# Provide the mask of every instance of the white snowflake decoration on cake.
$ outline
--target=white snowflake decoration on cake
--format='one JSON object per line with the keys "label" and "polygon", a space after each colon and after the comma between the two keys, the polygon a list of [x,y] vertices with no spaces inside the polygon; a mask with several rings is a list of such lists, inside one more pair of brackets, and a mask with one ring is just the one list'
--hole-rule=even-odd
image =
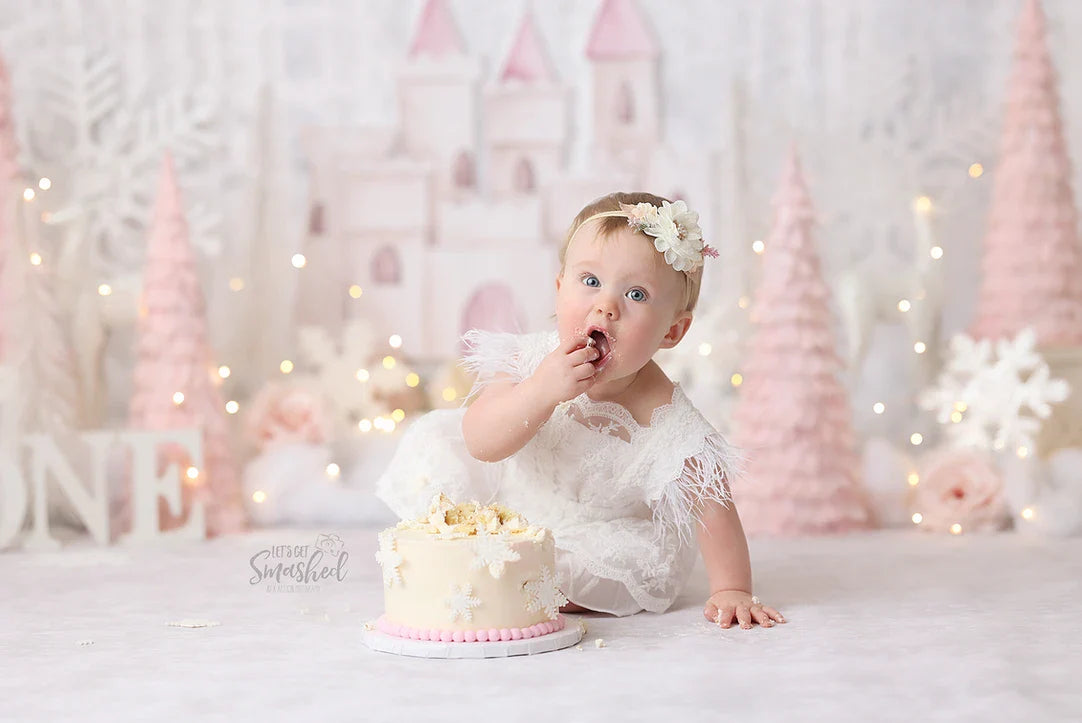
{"label": "white snowflake decoration on cake", "polygon": [[540,578],[528,581],[524,584],[523,589],[527,597],[525,608],[528,612],[543,610],[549,619],[553,620],[557,618],[560,607],[568,603],[567,599],[558,588],[552,570],[546,566],[542,566],[540,572]]}
{"label": "white snowflake decoration on cake", "polygon": [[473,547],[475,557],[470,565],[474,570],[487,566],[489,572],[493,578],[497,579],[501,578],[505,568],[505,563],[517,561],[521,558],[518,552],[512,549],[510,538],[504,534],[478,534]]}
{"label": "white snowflake decoration on cake", "polygon": [[472,587],[469,583],[461,586],[452,584],[450,596],[445,601],[450,610],[450,620],[454,621],[459,618],[465,621],[472,621],[472,608],[480,606],[481,602],[478,598],[472,596]]}
{"label": "white snowflake decoration on cake", "polygon": [[375,554],[375,558],[382,568],[384,587],[390,587],[395,583],[402,584],[402,577],[399,568],[403,559],[396,549],[396,541],[393,532],[389,530],[378,534],[380,548]]}
{"label": "white snowflake decoration on cake", "polygon": [[975,341],[964,335],[957,335],[951,340],[950,357],[935,386],[922,392],[919,402],[923,408],[937,413],[937,421],[946,425],[946,436],[956,445],[997,450],[1012,447],[1032,449],[1043,420],[1051,414],[1051,403],[1062,402],[1069,396],[1070,388],[1066,381],[1051,378],[1048,365],[1036,350],[1036,335],[1032,329],[1025,329],[1013,340],[999,340],[994,345],[988,340]]}

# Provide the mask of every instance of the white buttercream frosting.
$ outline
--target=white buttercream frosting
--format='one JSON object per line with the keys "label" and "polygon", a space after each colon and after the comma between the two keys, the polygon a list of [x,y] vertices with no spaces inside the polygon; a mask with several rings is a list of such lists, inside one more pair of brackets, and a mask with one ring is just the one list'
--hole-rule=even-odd
{"label": "white buttercream frosting", "polygon": [[441,492],[433,498],[427,512],[423,517],[398,523],[397,528],[401,530],[417,530],[444,538],[460,538],[484,535],[510,535],[517,539],[525,538],[543,542],[547,534],[546,528],[532,525],[520,514],[500,505],[483,506],[476,502],[455,504]]}

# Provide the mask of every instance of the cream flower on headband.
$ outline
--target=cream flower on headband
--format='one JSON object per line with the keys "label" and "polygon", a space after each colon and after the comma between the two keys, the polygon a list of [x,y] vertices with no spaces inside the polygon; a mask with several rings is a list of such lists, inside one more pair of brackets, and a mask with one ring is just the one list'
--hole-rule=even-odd
{"label": "cream flower on headband", "polygon": [[679,200],[673,203],[664,202],[660,208],[645,202],[633,205],[621,204],[621,210],[627,214],[629,226],[654,238],[655,249],[664,254],[665,261],[678,271],[691,272],[703,265],[704,254],[715,258],[718,251],[704,244],[697,212],[690,211],[684,201]]}

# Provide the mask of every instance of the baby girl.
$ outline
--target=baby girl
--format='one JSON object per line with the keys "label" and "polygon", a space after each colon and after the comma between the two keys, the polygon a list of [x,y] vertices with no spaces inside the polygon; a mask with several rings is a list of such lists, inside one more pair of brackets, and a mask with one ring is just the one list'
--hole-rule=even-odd
{"label": "baby girl", "polygon": [[436,491],[457,499],[498,500],[553,531],[557,549],[557,579],[571,612],[590,610],[618,615],[667,610],[679,595],[694,564],[696,537],[711,587],[703,614],[723,627],[772,626],[785,618],[753,595],[747,543],[728,488],[738,455],[652,359],[657,350],[676,346],[688,331],[699,293],[704,258],[717,253],[703,242],[696,212],[647,193],[613,193],[585,206],[571,225],[560,254],[561,268],[556,280],[556,331],[519,335],[472,330],[464,336],[468,349],[464,363],[477,377],[468,408],[430,412],[409,428],[378,486],[378,494],[402,518],[419,515]]}

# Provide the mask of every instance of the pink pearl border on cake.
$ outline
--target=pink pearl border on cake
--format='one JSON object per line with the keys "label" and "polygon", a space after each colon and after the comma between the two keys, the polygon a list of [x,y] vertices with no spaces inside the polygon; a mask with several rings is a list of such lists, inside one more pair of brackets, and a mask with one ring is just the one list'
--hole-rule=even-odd
{"label": "pink pearl border on cake", "polygon": [[465,630],[450,631],[434,629],[429,630],[413,628],[405,625],[399,625],[388,620],[382,615],[376,622],[376,628],[382,633],[396,637],[414,640],[444,642],[488,642],[530,639],[563,630],[566,623],[563,615],[558,615],[556,621],[548,621],[524,628]]}

